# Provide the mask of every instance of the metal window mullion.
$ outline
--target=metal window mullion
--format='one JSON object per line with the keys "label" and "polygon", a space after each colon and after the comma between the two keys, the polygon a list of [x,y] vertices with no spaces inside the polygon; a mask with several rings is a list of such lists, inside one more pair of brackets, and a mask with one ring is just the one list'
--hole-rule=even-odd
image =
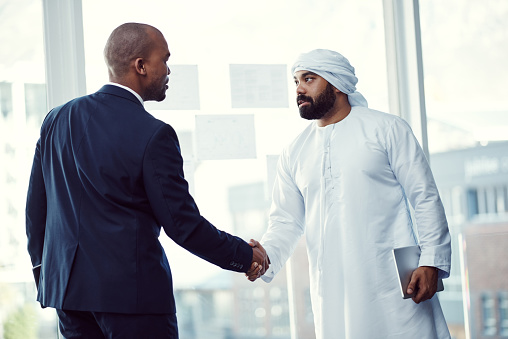
{"label": "metal window mullion", "polygon": [[[388,85],[390,112],[405,119],[414,129],[428,160],[429,158],[427,131],[427,122],[424,89],[423,72],[423,64],[419,10],[418,0],[410,2],[402,0],[383,0],[386,54],[387,58]],[[413,119],[416,115],[411,111],[417,108],[419,119]],[[412,6],[412,12],[409,12],[407,6]],[[416,79],[412,81],[411,76]]]}
{"label": "metal window mullion", "polygon": [[418,88],[419,110],[421,129],[421,145],[428,160],[430,160],[429,155],[428,139],[427,126],[427,119],[425,98],[424,83],[423,57],[421,37],[420,15],[419,8],[419,0],[413,0],[413,17],[415,38],[416,58]]}
{"label": "metal window mullion", "polygon": [[86,87],[82,9],[82,4],[81,0],[43,0],[44,44],[44,50],[45,56],[48,109],[62,104],[76,97],[81,96],[86,94]]}

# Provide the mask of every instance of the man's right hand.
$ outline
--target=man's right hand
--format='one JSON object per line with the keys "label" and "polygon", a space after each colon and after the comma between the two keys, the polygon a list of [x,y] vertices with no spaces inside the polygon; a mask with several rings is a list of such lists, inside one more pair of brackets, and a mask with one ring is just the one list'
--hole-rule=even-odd
{"label": "man's right hand", "polygon": [[269,266],[270,262],[265,250],[259,242],[255,240],[251,239],[249,244],[252,248],[253,252],[252,264],[249,270],[246,274],[247,277],[250,281],[254,281],[258,278],[265,273]]}

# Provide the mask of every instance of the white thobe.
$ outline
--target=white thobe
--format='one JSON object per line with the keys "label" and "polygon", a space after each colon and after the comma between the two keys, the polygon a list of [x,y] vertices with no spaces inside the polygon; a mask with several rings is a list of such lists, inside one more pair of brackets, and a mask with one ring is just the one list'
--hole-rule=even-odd
{"label": "white thobe", "polygon": [[[439,277],[449,277],[451,252],[450,237],[443,207],[430,169],[423,152],[407,123],[399,117],[355,105],[347,117],[338,123],[322,127],[313,122],[282,152],[279,160],[268,229],[261,241],[272,263],[263,278],[268,283],[292,254],[299,238],[305,231],[309,261],[311,299],[317,339],[428,338],[450,338],[449,332],[437,296],[418,305],[410,299],[402,299],[391,252],[393,248],[419,244],[421,248],[420,266],[433,266],[440,269]],[[413,225],[407,200],[413,206],[416,225]]]}

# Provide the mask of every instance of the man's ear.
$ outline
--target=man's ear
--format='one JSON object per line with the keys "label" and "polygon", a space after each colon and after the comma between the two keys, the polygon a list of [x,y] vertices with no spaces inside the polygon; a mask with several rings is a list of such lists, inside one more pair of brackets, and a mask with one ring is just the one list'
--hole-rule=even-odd
{"label": "man's ear", "polygon": [[144,61],[143,58],[137,58],[135,61],[135,68],[137,73],[142,75],[146,75],[147,74]]}

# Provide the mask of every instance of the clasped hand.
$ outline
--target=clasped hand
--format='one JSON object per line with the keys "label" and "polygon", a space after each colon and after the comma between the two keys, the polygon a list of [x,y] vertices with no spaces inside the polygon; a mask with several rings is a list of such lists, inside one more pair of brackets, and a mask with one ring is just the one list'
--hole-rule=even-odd
{"label": "clasped hand", "polygon": [[246,276],[250,281],[254,281],[265,273],[268,268],[270,264],[270,261],[267,255],[265,250],[259,242],[255,240],[251,239],[249,245],[252,247],[253,253],[252,263],[250,269],[247,271]]}
{"label": "clasped hand", "polygon": [[410,294],[415,293],[412,299],[417,304],[421,302],[429,299],[433,297],[437,290],[438,273],[438,269],[434,267],[426,266],[421,266],[416,269],[413,273],[409,284],[407,289],[407,293]]}

